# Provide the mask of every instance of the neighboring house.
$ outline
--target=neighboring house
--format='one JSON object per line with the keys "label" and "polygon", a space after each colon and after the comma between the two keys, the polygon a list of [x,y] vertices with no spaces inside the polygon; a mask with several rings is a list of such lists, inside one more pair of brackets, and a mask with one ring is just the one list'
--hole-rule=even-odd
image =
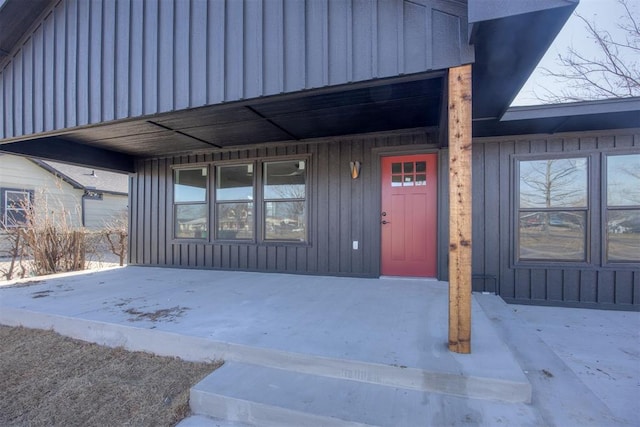
{"label": "neighboring house", "polygon": [[473,279],[473,289],[495,291],[508,301],[572,306],[635,309],[640,308],[640,241],[637,163],[640,155],[640,99],[509,109],[509,105],[577,4],[569,0],[510,2],[485,0],[249,1],[35,1],[25,8],[19,0],[6,0],[0,16],[0,117],[0,151],[131,173],[129,264],[373,277],[396,275],[432,277],[450,281],[452,290]]}
{"label": "neighboring house", "polygon": [[102,171],[50,161],[46,161],[5,154],[0,154],[0,212],[2,224],[8,227],[23,225],[26,221],[26,209],[31,206],[36,215],[52,215],[53,220],[64,215],[65,224],[72,227],[86,227],[92,229],[99,229],[107,223],[120,219],[127,210],[128,200],[128,178],[126,174]]}

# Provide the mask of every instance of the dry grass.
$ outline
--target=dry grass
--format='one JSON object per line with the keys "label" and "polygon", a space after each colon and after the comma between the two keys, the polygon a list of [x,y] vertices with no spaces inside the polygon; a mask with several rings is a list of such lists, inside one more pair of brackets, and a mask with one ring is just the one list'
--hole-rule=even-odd
{"label": "dry grass", "polygon": [[109,348],[64,337],[53,332],[11,327],[0,326],[0,426],[173,426],[188,414],[188,389],[221,364],[185,362],[175,358],[155,356],[150,354]]}

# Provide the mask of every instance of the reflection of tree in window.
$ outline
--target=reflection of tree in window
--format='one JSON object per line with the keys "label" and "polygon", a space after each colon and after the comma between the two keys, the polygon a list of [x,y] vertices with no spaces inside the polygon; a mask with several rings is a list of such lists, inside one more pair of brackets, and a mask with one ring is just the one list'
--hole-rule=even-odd
{"label": "reflection of tree in window", "polygon": [[640,154],[636,155],[623,155],[609,156],[607,160],[607,198],[609,206],[617,206],[640,205]]}
{"label": "reflection of tree in window", "polygon": [[566,207],[570,206],[581,207],[586,205],[586,159],[553,159],[547,160],[520,162],[520,203],[521,207]]}
{"label": "reflection of tree in window", "polygon": [[551,259],[585,261],[587,206],[587,158],[568,158],[522,161],[519,165],[519,259]]}
{"label": "reflection of tree in window", "polygon": [[208,231],[208,210],[207,197],[208,167],[196,167],[198,168],[178,169],[174,170],[174,236],[177,238],[192,238],[203,239],[207,237]]}
{"label": "reflection of tree in window", "polygon": [[608,262],[635,262],[640,261],[640,154],[630,154],[628,155],[613,155],[607,156],[606,166],[607,170],[607,229],[606,254]]}
{"label": "reflection of tree in window", "polygon": [[254,235],[254,207],[253,203],[254,191],[254,164],[249,162],[244,164],[222,165],[217,167],[216,192],[216,206],[217,238],[225,240],[240,239],[252,239]]}
{"label": "reflection of tree in window", "polygon": [[306,241],[306,162],[301,160],[293,160],[291,161],[269,162],[264,164],[265,239]]}

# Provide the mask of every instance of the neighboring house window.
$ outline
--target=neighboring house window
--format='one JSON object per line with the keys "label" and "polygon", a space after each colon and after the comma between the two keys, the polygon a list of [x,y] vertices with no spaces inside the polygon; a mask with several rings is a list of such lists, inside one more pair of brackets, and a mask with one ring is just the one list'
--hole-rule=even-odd
{"label": "neighboring house window", "polygon": [[221,240],[240,239],[245,239],[249,240],[254,238],[254,163],[223,165],[217,167],[216,184],[216,238]]}
{"label": "neighboring house window", "polygon": [[588,157],[574,157],[537,160],[519,160],[518,165],[517,234],[517,261],[556,261],[587,262],[587,234],[589,219]]}
{"label": "neighboring house window", "polygon": [[306,190],[306,162],[302,160],[291,160],[288,161],[265,162],[263,168],[264,178],[263,182],[264,214],[264,239],[271,240],[307,241]]}
{"label": "neighboring house window", "polygon": [[7,227],[17,227],[26,225],[28,218],[28,212],[32,205],[33,191],[27,190],[5,189],[1,189],[2,201],[2,224]]}
{"label": "neighboring house window", "polygon": [[208,167],[204,167],[177,169],[174,171],[174,237],[179,238],[204,239],[208,237],[208,190]]}
{"label": "neighboring house window", "polygon": [[625,155],[606,155],[606,260],[613,263],[620,262],[635,262],[640,261],[640,154],[629,154]]}

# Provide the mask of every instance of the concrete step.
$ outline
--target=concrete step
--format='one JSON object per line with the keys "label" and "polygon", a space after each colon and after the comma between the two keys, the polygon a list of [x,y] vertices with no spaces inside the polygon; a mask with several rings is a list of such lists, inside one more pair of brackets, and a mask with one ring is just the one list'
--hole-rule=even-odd
{"label": "concrete step", "polygon": [[210,417],[202,415],[191,415],[178,423],[175,427],[254,427],[249,424],[225,420]]}
{"label": "concrete step", "polygon": [[518,426],[534,426],[544,424],[532,406],[522,403],[508,403],[474,399],[387,386],[345,379],[332,378],[237,362],[228,362],[191,389],[190,404],[193,413],[210,417],[259,426],[336,426],[383,426],[474,425],[505,425],[516,420]]}
{"label": "concrete step", "polygon": [[[192,361],[220,360],[258,365],[305,374],[316,375],[421,391],[508,402],[531,402],[531,385],[507,346],[501,341],[484,313],[475,316],[475,343],[472,355],[459,355],[449,352],[444,345],[422,350],[429,363],[420,363],[423,367],[381,364],[363,360],[320,356],[310,353],[304,353],[218,341],[166,331],[136,327],[130,324],[118,324],[12,308],[0,310],[0,323],[55,330],[64,335],[109,346],[120,346],[135,351],[146,351],[161,355],[178,357]],[[475,303],[474,309],[481,310]]]}

